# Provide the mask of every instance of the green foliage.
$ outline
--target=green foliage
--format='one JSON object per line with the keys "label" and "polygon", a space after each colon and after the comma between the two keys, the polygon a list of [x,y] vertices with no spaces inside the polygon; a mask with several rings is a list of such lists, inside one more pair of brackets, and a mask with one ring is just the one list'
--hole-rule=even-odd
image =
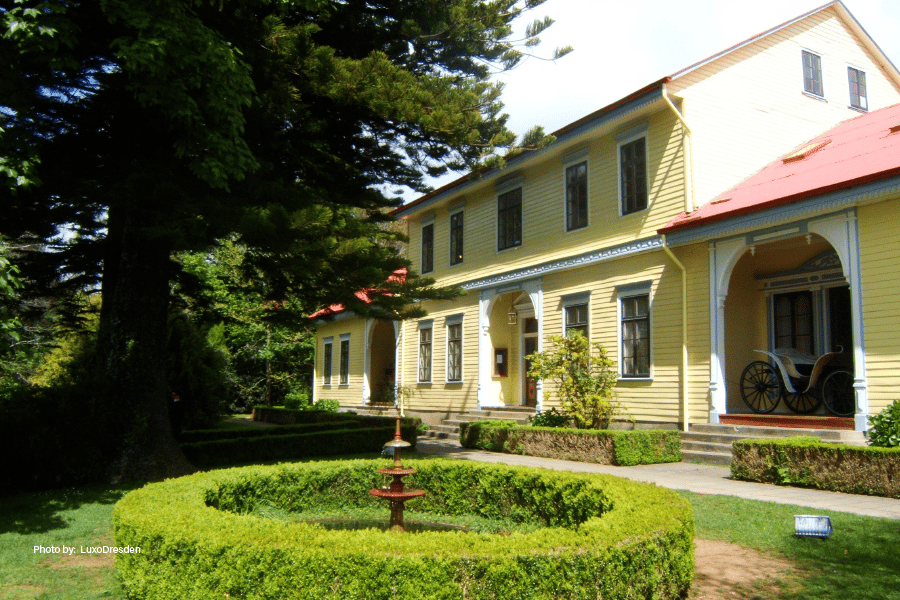
{"label": "green foliage", "polygon": [[315,410],[323,412],[336,413],[340,411],[340,403],[338,400],[330,399],[324,399],[324,398],[316,401],[313,405],[313,410]]}
{"label": "green foliage", "polygon": [[481,532],[424,532],[408,535],[372,530],[334,531],[314,524],[253,516],[245,509],[262,503],[298,515],[378,506],[387,520],[387,505],[368,491],[384,483],[377,469],[386,465],[384,460],[294,464],[215,471],[149,485],[124,497],[114,508],[115,544],[142,548],[141,554],[117,555],[116,566],[129,597],[278,598],[288,589],[297,598],[309,599],[358,597],[374,600],[436,598],[532,598],[536,600],[568,598],[684,598],[693,576],[693,517],[686,503],[669,490],[608,476],[557,472],[445,460],[407,461],[418,473],[405,479],[411,487],[427,490],[426,496],[410,502],[406,514],[465,515],[540,525],[531,531],[506,535]]}
{"label": "green foliage", "polygon": [[617,377],[613,361],[609,359],[604,348],[598,343],[591,344],[579,331],[567,337],[551,336],[547,339],[552,346],[551,350],[530,355],[531,367],[528,373],[530,377],[542,379],[555,384],[554,392],[559,399],[563,412],[578,428],[605,429],[623,408],[615,398],[613,390]]}
{"label": "green foliage", "polygon": [[[348,427],[343,423],[334,423],[317,427],[318,431],[311,431],[299,433],[282,433],[279,428],[268,429],[266,435],[244,436],[181,444],[182,451],[194,465],[205,469],[263,462],[305,459],[316,457],[363,453],[380,452],[384,444],[393,438],[395,430],[392,426],[365,424],[357,422]],[[416,426],[406,425],[401,428],[405,440],[415,445],[417,432]]]}
{"label": "green foliage", "polygon": [[463,423],[460,427],[460,442],[463,447],[492,451],[605,464],[627,465],[677,462],[682,459],[680,435],[676,430],[634,430],[628,431],[606,430],[587,430],[529,426],[523,427],[512,421],[499,421],[491,420]]}
{"label": "green foliage", "polygon": [[877,415],[869,417],[869,421],[870,429],[868,433],[869,445],[877,447],[883,447],[888,448],[900,446],[900,400],[896,400]]}
{"label": "green foliage", "polygon": [[566,427],[569,421],[569,417],[552,406],[549,410],[537,412],[527,418],[528,424],[537,427]]}
{"label": "green foliage", "polygon": [[736,479],[815,488],[848,493],[863,494],[900,498],[900,482],[895,475],[900,469],[900,448],[862,447],[824,443],[817,438],[807,437],[794,437],[774,440],[741,440],[733,444],[732,476]]}

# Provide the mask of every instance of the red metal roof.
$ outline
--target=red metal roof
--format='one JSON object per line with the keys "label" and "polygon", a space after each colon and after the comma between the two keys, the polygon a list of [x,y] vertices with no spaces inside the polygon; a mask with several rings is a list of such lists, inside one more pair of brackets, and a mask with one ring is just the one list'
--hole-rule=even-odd
{"label": "red metal roof", "polygon": [[[309,316],[310,320],[323,317],[332,316],[343,312],[347,309],[343,304],[337,303],[317,311]],[[372,289],[355,291],[354,295],[366,304],[371,304],[373,300],[372,294],[378,290]],[[394,272],[387,280],[387,282],[394,283],[401,283],[406,280],[407,268],[401,268]]]}
{"label": "red metal roof", "polygon": [[767,166],[735,187],[690,213],[681,213],[658,232],[663,234],[741,215],[878,180],[900,175],[900,103],[843,122],[832,129],[805,143]]}

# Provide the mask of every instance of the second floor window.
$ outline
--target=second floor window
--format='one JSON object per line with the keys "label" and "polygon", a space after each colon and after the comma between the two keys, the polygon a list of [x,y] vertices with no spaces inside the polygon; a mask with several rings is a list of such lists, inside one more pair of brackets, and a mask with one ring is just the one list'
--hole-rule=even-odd
{"label": "second floor window", "polygon": [[848,66],[848,76],[851,107],[862,110],[868,110],[866,83],[866,77],[865,72]]}
{"label": "second floor window", "polygon": [[587,175],[587,163],[583,162],[576,165],[571,166],[566,169],[566,230],[570,231],[588,226]]}
{"label": "second floor window", "polygon": [[463,212],[458,212],[450,215],[450,264],[455,265],[463,262]]}
{"label": "second floor window", "polygon": [[815,96],[824,97],[822,68],[821,57],[803,49],[802,54],[804,85],[804,91]]}
{"label": "second floor window", "polygon": [[432,223],[422,227],[422,273],[427,273],[433,271],[434,267],[434,224]]}
{"label": "second floor window", "polygon": [[646,138],[641,137],[620,146],[620,179],[621,211],[622,215],[633,213],[647,208],[647,183]]}
{"label": "second floor window", "polygon": [[517,188],[498,196],[498,251],[522,245],[522,188]]}

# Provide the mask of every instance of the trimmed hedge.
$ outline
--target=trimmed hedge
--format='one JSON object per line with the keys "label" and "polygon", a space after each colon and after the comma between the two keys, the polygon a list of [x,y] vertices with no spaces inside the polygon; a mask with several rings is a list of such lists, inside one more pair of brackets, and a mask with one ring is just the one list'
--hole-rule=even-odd
{"label": "trimmed hedge", "polygon": [[253,437],[263,437],[271,435],[285,435],[291,433],[308,433],[338,428],[345,429],[361,426],[360,420],[337,419],[330,421],[281,426],[276,429],[261,426],[253,429],[219,429],[197,430],[183,432],[180,437],[181,443],[193,443],[217,440]]}
{"label": "trimmed hedge", "polygon": [[688,503],[670,490],[613,477],[447,460],[408,461],[419,473],[407,478],[410,487],[425,489],[428,495],[410,503],[409,511],[502,518],[542,525],[537,530],[506,535],[458,531],[400,534],[373,529],[336,531],[311,523],[279,521],[236,513],[262,500],[294,513],[352,506],[380,506],[388,520],[388,505],[367,492],[385,483],[375,469],[385,466],[384,460],[288,464],[217,471],[152,484],[126,495],[114,508],[115,546],[140,548],[140,553],[116,555],[116,566],[128,598],[205,600],[226,598],[269,599],[462,600],[594,598],[614,599],[639,598],[673,599],[687,597],[693,574],[693,516]]}
{"label": "trimmed hedge", "polygon": [[671,462],[678,462],[682,460],[680,433],[673,430],[632,430],[628,431],[598,430],[520,426],[512,421],[479,421],[470,423],[463,423],[460,428],[460,443],[465,447],[492,451],[622,466]]}
{"label": "trimmed hedge", "polygon": [[[280,460],[289,460],[345,454],[354,454],[381,451],[384,444],[393,438],[396,426],[361,427],[359,423],[339,424],[328,430],[280,435],[281,428],[276,428],[267,435],[263,436],[216,440],[182,444],[181,448],[190,462],[201,469]],[[407,422],[401,425],[402,436],[414,449],[417,439],[417,424]]]}
{"label": "trimmed hedge", "polygon": [[852,446],[824,443],[817,438],[796,437],[773,440],[741,440],[733,443],[732,477],[736,479],[814,488],[840,492],[900,498],[900,448],[884,448]]}
{"label": "trimmed hedge", "polygon": [[[251,420],[262,422],[284,425],[333,421],[342,419],[353,420],[361,417],[355,413],[337,413],[328,411],[288,409],[280,407],[254,406]],[[388,419],[393,422],[394,418],[386,417],[367,417],[369,418]]]}

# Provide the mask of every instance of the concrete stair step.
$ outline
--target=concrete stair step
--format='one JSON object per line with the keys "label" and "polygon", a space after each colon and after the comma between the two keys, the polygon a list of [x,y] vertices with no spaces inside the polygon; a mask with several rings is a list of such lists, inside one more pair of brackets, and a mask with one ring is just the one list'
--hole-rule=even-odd
{"label": "concrete stair step", "polygon": [[700,451],[704,452],[725,454],[731,456],[732,447],[730,443],[720,443],[700,441],[688,441],[682,440],[681,448],[683,453],[690,451]]}
{"label": "concrete stair step", "polygon": [[686,451],[682,450],[682,462],[700,462],[706,464],[722,465],[727,466],[731,464],[732,457],[731,453],[710,452],[695,450]]}

